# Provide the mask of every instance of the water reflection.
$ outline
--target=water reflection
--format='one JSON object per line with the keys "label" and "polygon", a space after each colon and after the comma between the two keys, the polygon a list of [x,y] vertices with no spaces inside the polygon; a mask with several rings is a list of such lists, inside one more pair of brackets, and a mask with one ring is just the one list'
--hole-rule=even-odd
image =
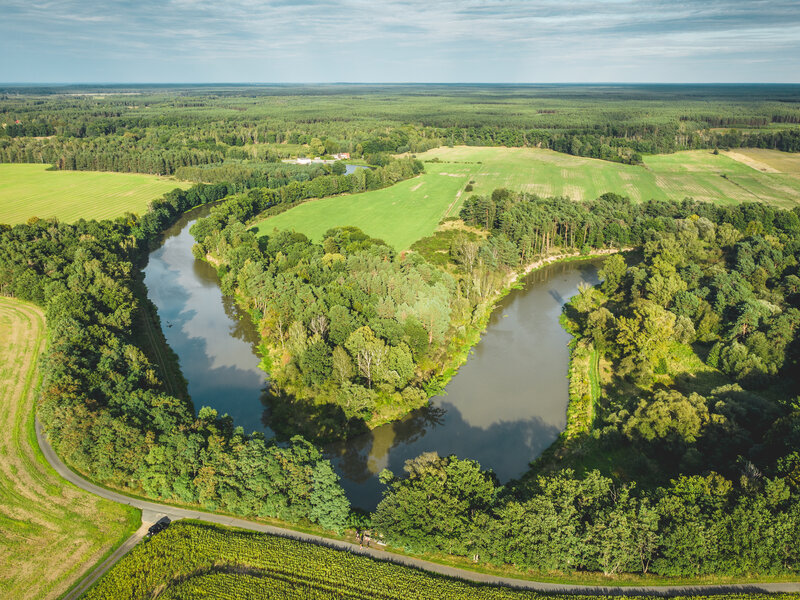
{"label": "water reflection", "polygon": [[[326,449],[354,506],[371,509],[377,504],[383,488],[376,476],[384,467],[401,474],[404,461],[429,451],[476,459],[486,468],[493,469],[502,482],[520,475],[534,459],[556,439],[566,421],[568,348],[569,337],[558,321],[564,303],[575,294],[580,283],[596,284],[599,260],[547,266],[527,277],[524,289],[511,292],[494,312],[486,332],[468,360],[440,397],[403,419]],[[214,268],[192,257],[189,226],[208,211],[204,208],[187,215],[165,234],[163,245],[152,253],[144,273],[149,296],[157,307],[168,343],[178,355],[196,409],[207,404],[230,416],[247,431],[272,432],[265,425],[262,398],[267,376],[260,370],[257,349],[259,337],[248,315],[237,307],[231,298],[222,297]]]}
{"label": "water reflection", "polygon": [[552,265],[532,274],[525,280],[525,289],[510,293],[492,315],[488,328],[467,362],[446,388],[446,396],[434,398],[429,407],[416,411],[405,420],[383,426],[348,442],[329,447],[329,454],[343,478],[342,483],[354,505],[369,509],[374,508],[383,489],[375,476],[385,467],[399,474],[406,460],[428,451],[478,460],[483,467],[493,469],[502,482],[521,475],[530,463],[556,439],[566,422],[568,348],[569,336],[561,327],[558,321],[564,302],[577,292],[578,283],[597,283],[598,261]]}
{"label": "water reflection", "polygon": [[345,165],[345,173],[343,174],[347,175],[351,174],[360,169],[366,169],[370,167],[359,165],[346,164],[348,165]]}
{"label": "water reflection", "polygon": [[[366,509],[374,509],[384,489],[376,477],[385,467],[400,475],[405,461],[424,452],[436,451],[441,455],[455,454],[462,458],[475,458],[486,468],[491,468],[503,482],[521,474],[529,462],[547,448],[558,435],[562,428],[547,423],[539,417],[506,421],[497,421],[487,426],[476,426],[463,419],[462,413],[455,404],[445,401],[419,411],[409,419],[386,426],[331,449],[331,457],[342,477],[342,484],[353,504]],[[439,416],[436,423],[425,422],[430,412]]]}
{"label": "water reflection", "polygon": [[222,414],[231,414],[236,425],[242,425],[246,431],[268,431],[261,423],[263,408],[260,397],[266,381],[265,373],[259,369],[259,358],[256,353],[258,337],[248,315],[239,309],[231,299],[222,296],[214,268],[196,259],[190,254],[194,241],[188,231],[192,223],[207,213],[207,209],[199,209],[185,216],[165,233],[163,246],[151,253],[144,275],[149,297],[156,306],[166,338],[171,348],[178,354],[181,370],[188,382],[189,392],[195,407],[212,406]]}

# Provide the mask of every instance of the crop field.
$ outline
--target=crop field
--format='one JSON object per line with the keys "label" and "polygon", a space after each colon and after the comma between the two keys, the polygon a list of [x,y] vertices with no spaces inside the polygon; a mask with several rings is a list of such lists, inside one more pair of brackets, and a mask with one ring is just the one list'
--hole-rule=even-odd
{"label": "crop field", "polygon": [[150,201],[177,187],[190,187],[187,183],[152,175],[81,171],[49,171],[49,164],[0,164],[0,223],[15,224],[24,222],[34,216],[41,218],[56,217],[68,223],[82,218],[91,219],[115,218],[127,212],[144,213]]}
{"label": "crop field", "polygon": [[150,598],[155,589],[162,600],[200,598],[230,599],[269,598],[298,599],[381,598],[385,600],[470,599],[530,599],[542,597],[537,594],[468,583],[342,551],[273,536],[191,521],[180,521],[136,548],[121,560],[86,596],[87,600],[129,600]]}
{"label": "crop field", "polygon": [[30,304],[0,296],[0,432],[0,509],[0,598],[55,598],[60,596],[75,580],[139,526],[138,510],[100,499],[80,490],[60,479],[41,456],[33,434],[33,416],[36,380],[36,363],[44,342],[44,319],[39,309]]}
{"label": "crop field", "polygon": [[780,173],[792,176],[794,178],[800,179],[800,154],[796,153],[789,153],[763,149],[750,148],[748,149],[738,149],[724,152],[725,155],[750,166],[762,172],[775,173]]}
{"label": "crop field", "polygon": [[717,155],[708,150],[687,151],[664,155],[644,156],[644,165],[628,165],[562,154],[549,150],[525,148],[491,148],[462,146],[438,148],[419,155],[419,159],[426,161],[437,158],[448,165],[469,164],[474,167],[475,193],[486,194],[499,187],[531,192],[543,196],[568,196],[576,200],[592,199],[608,191],[627,196],[636,201],[655,199],[681,200],[688,196],[701,200],[726,204],[747,201],[761,201],[788,209],[800,203],[800,155],[768,150],[737,150],[735,154],[752,157],[772,167],[773,172],[765,172],[724,153]]}
{"label": "crop field", "polygon": [[[568,155],[542,149],[469,147],[440,147],[417,156],[424,161],[437,159],[442,162],[426,162],[426,173],[388,188],[349,196],[340,196],[311,201],[256,224],[260,234],[267,234],[275,229],[299,231],[318,241],[331,226],[356,225],[373,237],[381,238],[398,249],[408,248],[415,241],[432,233],[442,218],[457,215],[462,201],[470,194],[487,194],[500,187],[548,196],[567,196],[577,200],[592,199],[611,191],[638,201],[657,199],[681,200],[687,197],[722,204],[759,200],[785,209],[800,205],[800,155],[768,150],[744,150],[716,155],[707,150],[689,151],[644,157],[644,165],[629,165]],[[474,180],[472,192],[465,192],[465,185]]]}
{"label": "crop field", "polygon": [[460,203],[465,196],[463,190],[479,165],[465,164],[432,164],[426,165],[426,173],[383,189],[352,195],[330,197],[311,201],[256,224],[261,234],[268,234],[274,230],[295,230],[305,234],[315,241],[320,241],[323,234],[331,227],[353,225],[358,227],[371,236],[382,239],[399,250],[406,249],[417,240],[433,233],[441,219],[448,214],[457,214]]}
{"label": "crop field", "polygon": [[[86,600],[142,600],[152,598],[157,590],[160,600],[220,599],[242,600],[268,598],[320,600],[378,598],[385,600],[468,600],[531,600],[536,599],[569,600],[589,600],[587,596],[560,596],[467,582],[346,552],[283,538],[189,520],[175,522],[164,531],[133,549],[86,594]],[[799,596],[786,594],[770,596],[756,595],[714,595],[715,600],[731,600],[735,598],[783,600]],[[603,596],[590,596],[596,600]]]}

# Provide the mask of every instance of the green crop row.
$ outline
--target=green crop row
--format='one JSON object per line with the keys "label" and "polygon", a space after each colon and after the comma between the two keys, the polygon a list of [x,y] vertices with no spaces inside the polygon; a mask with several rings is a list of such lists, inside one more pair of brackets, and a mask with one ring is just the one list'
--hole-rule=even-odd
{"label": "green crop row", "polygon": [[[321,546],[278,537],[190,521],[176,522],[163,532],[137,547],[119,562],[86,596],[90,600],[150,599],[156,591],[161,600],[182,600],[206,598],[242,600],[264,598],[327,600],[337,598],[372,598],[390,600],[476,599],[511,599],[558,598],[537,593],[466,582]],[[737,596],[714,596],[718,600]],[[562,596],[573,600],[580,596]],[[772,599],[793,597],[768,596]],[[747,599],[758,599],[753,594]]]}

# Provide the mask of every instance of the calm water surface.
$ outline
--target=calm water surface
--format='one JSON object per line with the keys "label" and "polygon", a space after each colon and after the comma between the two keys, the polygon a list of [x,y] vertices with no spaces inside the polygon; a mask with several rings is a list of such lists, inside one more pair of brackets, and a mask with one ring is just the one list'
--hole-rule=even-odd
{"label": "calm water surface", "polygon": [[354,173],[356,170],[361,169],[366,169],[370,167],[368,167],[360,165],[354,165],[349,164],[345,165],[346,170],[344,174],[347,175]]}
{"label": "calm water surface", "polygon": [[[568,348],[569,336],[557,322],[563,305],[582,282],[597,284],[598,260],[551,265],[529,275],[522,290],[514,290],[498,306],[480,343],[474,349],[470,358],[446,388],[446,393],[433,399],[428,407],[414,412],[405,419],[379,428],[365,435],[326,449],[354,506],[374,509],[383,488],[376,476],[385,467],[400,475],[405,460],[429,451],[476,459],[486,468],[493,469],[502,482],[522,474],[529,463],[556,439],[566,421]],[[258,335],[248,315],[220,293],[215,270],[192,256],[190,225],[208,211],[203,207],[190,213],[165,233],[163,246],[152,252],[144,274],[149,296],[157,307],[167,341],[177,354],[196,409],[206,405],[228,414],[246,431],[272,432],[263,424],[264,410],[263,395],[268,384],[266,374],[258,368]]]}
{"label": "calm water surface", "polygon": [[237,307],[231,298],[222,296],[219,286],[219,280],[213,267],[194,258],[191,252],[194,241],[188,230],[196,220],[208,214],[208,207],[201,207],[185,215],[164,234],[162,246],[151,253],[144,274],[150,300],[156,305],[167,342],[178,356],[182,373],[188,382],[188,389],[196,410],[204,406],[210,406],[233,417],[235,424],[243,426],[246,431],[268,431],[261,423],[264,408],[260,398],[267,384],[266,375],[259,367],[257,348],[259,337],[248,314]]}

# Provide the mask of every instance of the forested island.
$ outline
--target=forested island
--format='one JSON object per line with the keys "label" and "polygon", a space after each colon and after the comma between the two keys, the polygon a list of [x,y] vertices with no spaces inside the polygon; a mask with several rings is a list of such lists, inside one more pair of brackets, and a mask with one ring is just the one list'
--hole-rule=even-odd
{"label": "forested island", "polygon": [[[59,170],[114,170],[176,175],[190,182],[152,202],[146,213],[71,222],[35,217],[0,228],[0,294],[38,304],[46,314],[48,343],[42,358],[38,418],[61,459],[91,480],[136,495],[253,519],[275,519],[334,535],[367,530],[391,547],[412,553],[463,558],[486,567],[560,576],[576,572],[671,577],[794,575],[800,566],[800,415],[798,370],[800,313],[800,210],[760,202],[632,201],[617,189],[583,200],[504,187],[474,194],[472,174],[417,153],[450,144],[535,147],[641,169],[642,155],[702,148],[709,161],[727,148],[754,147],[798,151],[798,111],[777,100],[797,90],[717,90],[710,106],[678,88],[653,99],[647,87],[633,89],[624,101],[626,120],[586,110],[588,99],[544,89],[519,115],[514,107],[534,93],[529,89],[462,91],[444,87],[432,113],[425,99],[383,112],[379,102],[399,92],[376,90],[353,119],[331,119],[354,92],[302,95],[318,119],[287,109],[280,114],[262,99],[289,93],[275,90],[155,91],[98,100],[47,93],[1,97],[0,161],[52,163]],[[568,425],[557,442],[520,477],[505,483],[470,457],[426,453],[407,463],[403,474],[383,470],[384,497],[373,514],[353,510],[321,445],[400,419],[438,395],[478,341],[496,304],[522,274],[547,260],[583,258],[606,254],[599,287],[584,286],[565,309],[561,322],[573,334]],[[262,367],[269,376],[268,420],[275,437],[247,433],[231,417],[191,403],[174,356],[170,356],[140,276],[149,252],[179,216],[203,204],[212,207],[192,228],[194,256],[217,269],[220,289],[250,313],[259,333]],[[436,214],[436,228],[404,248],[352,225],[330,226],[322,236],[269,228],[270,218],[329,199],[356,203],[405,185],[418,187],[463,176],[464,183]],[[280,159],[347,151],[362,168],[346,175],[343,164],[289,165]],[[507,105],[499,116],[478,118],[469,106],[498,97]],[[196,104],[210,109],[197,118]],[[543,125],[530,127],[532,113]]]}

